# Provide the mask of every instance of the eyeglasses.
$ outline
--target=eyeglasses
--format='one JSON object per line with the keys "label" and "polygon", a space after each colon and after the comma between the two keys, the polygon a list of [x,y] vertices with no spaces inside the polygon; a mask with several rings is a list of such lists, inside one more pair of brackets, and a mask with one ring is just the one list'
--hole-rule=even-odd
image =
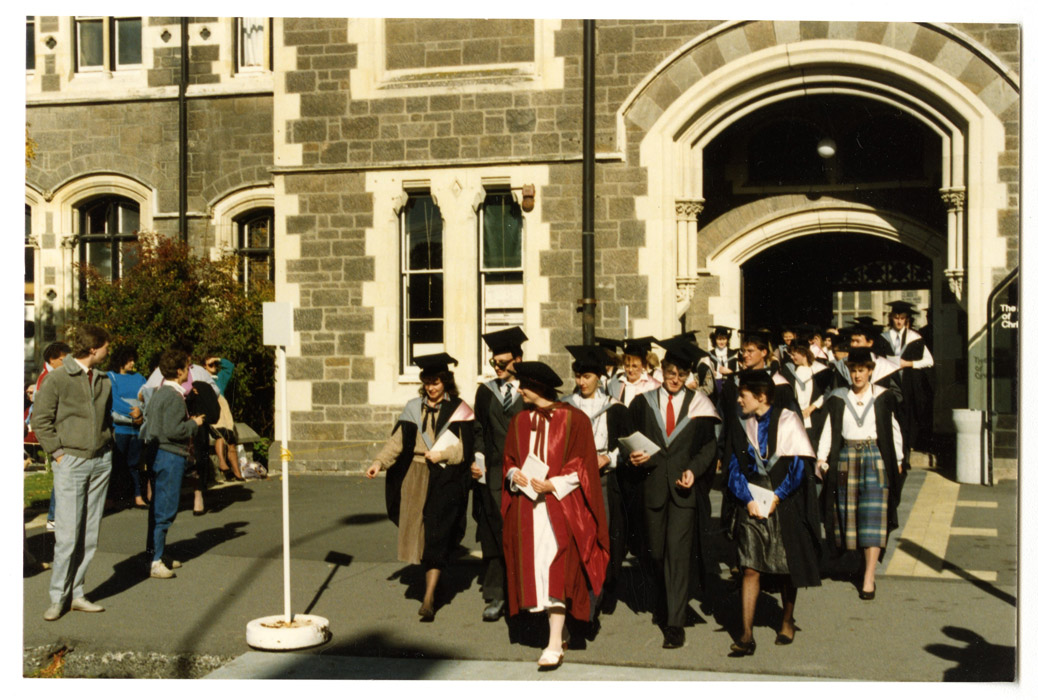
{"label": "eyeglasses", "polygon": [[507,368],[515,359],[504,360],[498,361],[491,358],[489,361],[490,366],[494,368],[503,370]]}

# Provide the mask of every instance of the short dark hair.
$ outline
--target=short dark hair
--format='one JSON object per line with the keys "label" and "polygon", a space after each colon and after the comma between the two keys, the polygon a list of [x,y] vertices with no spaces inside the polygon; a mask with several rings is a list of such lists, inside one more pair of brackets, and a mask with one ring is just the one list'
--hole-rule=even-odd
{"label": "short dark hair", "polygon": [[73,354],[74,358],[81,359],[89,356],[91,351],[102,347],[110,340],[110,336],[107,330],[99,326],[87,324],[78,327],[75,331],[75,336],[73,348]]}
{"label": "short dark hair", "polygon": [[756,397],[764,397],[766,403],[771,406],[774,402],[775,386],[771,380],[761,381],[743,379],[739,386],[739,391],[746,391],[752,394]]}
{"label": "short dark hair", "polygon": [[182,351],[187,355],[194,355],[194,345],[192,341],[183,338],[179,338],[170,344],[170,349],[174,349]]}
{"label": "short dark hair", "polygon": [[808,344],[802,340],[798,339],[788,347],[788,351],[792,354],[794,352],[800,353],[812,361],[814,360],[814,356]]}
{"label": "short dark hair", "polygon": [[446,371],[444,372],[421,372],[419,376],[420,380],[423,384],[419,389],[419,395],[425,398],[426,394],[424,383],[433,383],[438,379],[443,383],[446,394],[452,398],[456,398],[459,394],[456,384],[453,371]]}
{"label": "short dark hair", "polygon": [[689,367],[683,366],[672,359],[665,357],[662,361],[661,366],[661,370],[665,373],[670,370],[667,368],[673,368],[680,372],[684,372],[687,374],[691,374],[691,368]]}
{"label": "short dark hair", "polygon": [[845,365],[849,372],[850,371],[859,366],[863,366],[872,371],[875,369],[875,362],[871,360],[865,361],[864,362],[860,361],[851,361],[849,358],[845,360]]}
{"label": "short dark hair", "polygon": [[177,348],[170,348],[163,352],[159,360],[159,370],[164,379],[172,380],[177,378],[177,373],[188,365],[188,354],[182,350]]}
{"label": "short dark hair", "polygon": [[527,388],[533,391],[543,398],[553,401],[557,401],[558,393],[556,389],[545,384],[529,378],[520,378],[519,383],[520,389]]}
{"label": "short dark hair", "polygon": [[124,345],[117,348],[110,354],[109,365],[111,370],[117,372],[121,370],[123,366],[127,364],[131,359],[137,361],[137,352],[135,347],[131,345]]}
{"label": "short dark hair", "polygon": [[67,343],[60,341],[55,341],[46,346],[43,352],[43,360],[49,364],[52,361],[72,352],[72,348]]}

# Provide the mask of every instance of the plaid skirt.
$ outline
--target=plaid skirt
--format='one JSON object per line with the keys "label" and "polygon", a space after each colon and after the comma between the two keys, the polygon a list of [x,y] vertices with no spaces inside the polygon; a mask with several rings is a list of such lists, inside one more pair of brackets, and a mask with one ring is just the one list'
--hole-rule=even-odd
{"label": "plaid skirt", "polygon": [[837,469],[837,505],[834,532],[836,546],[848,550],[866,547],[885,547],[887,540],[887,513],[889,489],[888,479],[881,455],[875,440],[856,441],[852,440],[844,443],[840,453]]}

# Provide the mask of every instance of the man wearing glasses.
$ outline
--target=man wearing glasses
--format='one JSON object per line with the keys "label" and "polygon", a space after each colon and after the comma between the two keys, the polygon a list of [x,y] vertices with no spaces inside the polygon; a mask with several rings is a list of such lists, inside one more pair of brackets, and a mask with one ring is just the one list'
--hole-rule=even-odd
{"label": "man wearing glasses", "polygon": [[[492,354],[491,365],[497,377],[477,387],[474,404],[475,420],[474,440],[477,462],[471,466],[472,478],[476,480],[473,510],[477,526],[477,538],[481,545],[484,568],[483,597],[487,604],[483,613],[483,620],[489,622],[497,621],[505,611],[505,574],[502,544],[503,523],[501,513],[504,442],[511,418],[522,410],[523,403],[518,393],[518,380],[515,374],[515,364],[522,359],[522,343],[528,339],[520,327],[512,328],[485,334],[483,338]],[[479,458],[483,458],[484,470],[478,467]]]}

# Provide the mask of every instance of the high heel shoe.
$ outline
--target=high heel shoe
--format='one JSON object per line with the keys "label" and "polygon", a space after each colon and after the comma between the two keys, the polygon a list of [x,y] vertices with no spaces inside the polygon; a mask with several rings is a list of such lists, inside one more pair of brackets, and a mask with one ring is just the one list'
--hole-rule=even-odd
{"label": "high heel shoe", "polygon": [[875,599],[876,595],[876,586],[874,583],[874,587],[872,591],[864,591],[863,589],[859,589],[859,597],[861,600],[870,601]]}
{"label": "high heel shoe", "polygon": [[433,622],[435,617],[435,612],[432,606],[427,607],[423,604],[419,610],[420,622]]}
{"label": "high heel shoe", "polygon": [[786,635],[780,632],[775,639],[775,645],[788,645],[792,644],[794,640],[793,636]]}
{"label": "high heel shoe", "polygon": [[756,647],[756,641],[752,639],[747,642],[738,641],[734,642],[730,645],[731,652],[730,656],[735,657],[751,656],[754,654]]}

